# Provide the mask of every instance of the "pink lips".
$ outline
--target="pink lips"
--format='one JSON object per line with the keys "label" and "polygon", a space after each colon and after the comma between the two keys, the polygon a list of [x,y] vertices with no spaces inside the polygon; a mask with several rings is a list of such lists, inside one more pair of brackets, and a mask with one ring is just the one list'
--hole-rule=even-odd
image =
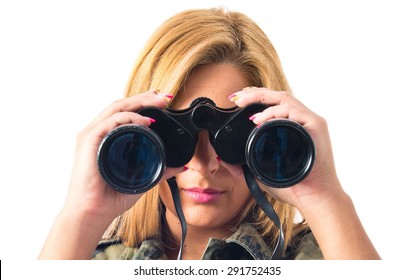
{"label": "pink lips", "polygon": [[212,189],[204,189],[196,187],[195,188],[183,189],[183,191],[187,196],[193,200],[198,203],[208,203],[214,201],[220,197],[220,196],[225,192]]}

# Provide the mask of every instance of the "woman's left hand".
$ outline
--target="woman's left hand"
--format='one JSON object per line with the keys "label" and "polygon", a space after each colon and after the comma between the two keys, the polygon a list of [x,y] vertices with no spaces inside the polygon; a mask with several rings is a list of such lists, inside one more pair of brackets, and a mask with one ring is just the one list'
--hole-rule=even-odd
{"label": "woman's left hand", "polygon": [[314,113],[293,96],[289,93],[262,88],[250,87],[234,94],[229,97],[238,107],[244,107],[252,103],[262,103],[270,106],[262,112],[255,114],[251,119],[257,126],[267,121],[278,119],[288,119],[296,122],[302,125],[310,134],[314,142],[316,150],[315,162],[310,173],[304,180],[293,186],[288,188],[279,188],[267,187],[260,183],[261,187],[274,197],[284,202],[294,206],[301,210],[314,204],[321,200],[330,198],[343,193],[342,189],[336,174],[331,144],[327,124],[325,119]]}
{"label": "woman's left hand", "polygon": [[264,122],[281,118],[292,120],[300,124],[308,131],[312,138],[316,149],[315,162],[309,175],[294,186],[286,188],[274,188],[265,186],[260,183],[261,188],[277,199],[294,206],[300,211],[310,227],[322,251],[324,258],[329,259],[380,259],[380,258],[363,227],[350,197],[344,192],[336,173],[328,128],[325,119],[311,111],[294,97],[286,92],[279,92],[263,88],[247,88],[230,96],[229,99],[235,102],[240,108],[252,103],[262,103],[270,106],[262,112],[254,115],[251,120],[258,125]]}

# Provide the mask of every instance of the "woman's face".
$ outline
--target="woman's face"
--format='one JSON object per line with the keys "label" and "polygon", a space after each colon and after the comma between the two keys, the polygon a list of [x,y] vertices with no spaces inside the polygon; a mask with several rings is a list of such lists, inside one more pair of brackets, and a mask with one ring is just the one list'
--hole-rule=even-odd
{"label": "woman's face", "polygon": [[[190,162],[185,165],[190,169],[176,176],[185,217],[188,225],[209,229],[217,229],[231,225],[234,219],[245,207],[250,195],[243,176],[238,169],[234,169],[224,163],[220,162],[209,140],[208,132],[202,131],[199,135],[194,155]],[[188,80],[183,90],[174,101],[174,109],[180,109],[187,108],[192,101],[199,97],[207,97],[213,100],[217,106],[227,108],[234,107],[234,103],[228,100],[228,96],[248,86],[248,82],[242,73],[236,68],[229,64],[210,64],[198,68]],[[168,184],[164,183],[160,187],[160,196],[167,209],[167,216],[176,214]]]}

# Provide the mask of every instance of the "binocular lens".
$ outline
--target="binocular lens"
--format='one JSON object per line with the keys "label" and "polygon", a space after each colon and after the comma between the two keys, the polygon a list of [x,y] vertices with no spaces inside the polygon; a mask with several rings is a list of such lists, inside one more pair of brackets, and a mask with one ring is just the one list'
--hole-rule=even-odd
{"label": "binocular lens", "polygon": [[125,193],[139,193],[144,192],[153,187],[159,180],[162,176],[165,166],[165,159],[163,145],[161,141],[157,135],[147,128],[142,126],[122,126],[109,133],[105,138],[99,150],[98,157],[98,167],[104,179],[116,190]]}
{"label": "binocular lens", "polygon": [[277,120],[264,124],[251,133],[246,150],[246,159],[249,166],[256,177],[265,184],[276,187],[286,187],[294,185],[303,179],[310,171],[313,163],[315,151],[312,140],[308,133],[303,127],[296,123],[288,120]]}

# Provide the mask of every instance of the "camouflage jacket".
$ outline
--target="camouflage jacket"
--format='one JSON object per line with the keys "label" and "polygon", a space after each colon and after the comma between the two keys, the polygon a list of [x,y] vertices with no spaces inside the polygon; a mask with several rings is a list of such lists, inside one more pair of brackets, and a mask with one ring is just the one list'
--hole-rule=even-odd
{"label": "camouflage jacket", "polygon": [[[271,258],[272,250],[266,245],[264,241],[250,224],[245,223],[239,227],[237,231],[228,238],[224,240],[215,238],[211,238],[202,256],[203,260],[226,260],[246,259],[267,260]],[[167,257],[164,251],[161,239],[147,239],[138,247],[128,247],[122,244],[121,240],[108,240],[100,242],[93,256],[93,259],[100,260],[109,259],[156,260],[166,260]],[[300,234],[293,238],[290,246],[286,250],[285,259],[322,259],[323,257],[319,247],[311,231]]]}

